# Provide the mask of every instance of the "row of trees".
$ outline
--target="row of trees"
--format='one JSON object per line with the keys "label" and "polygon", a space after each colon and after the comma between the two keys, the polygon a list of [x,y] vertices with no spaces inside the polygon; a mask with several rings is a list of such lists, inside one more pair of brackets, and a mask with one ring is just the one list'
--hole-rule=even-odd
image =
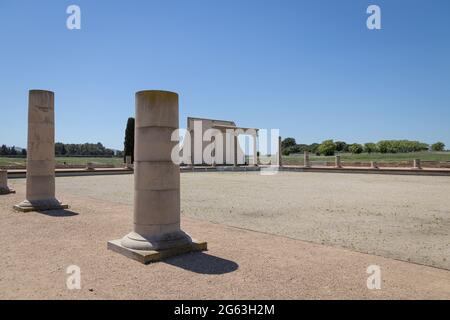
{"label": "row of trees", "polygon": [[9,147],[5,146],[7,145],[2,145],[0,148],[0,156],[20,156],[18,155],[26,156],[26,154],[27,154],[25,149],[23,149],[20,151],[19,152],[15,146]]}
{"label": "row of trees", "polygon": [[376,143],[356,144],[358,143],[350,144],[342,141],[324,140],[321,144],[315,143],[309,145],[305,144],[297,144],[294,138],[287,138],[282,141],[281,147],[283,155],[287,155],[291,154],[300,153],[307,151],[314,154],[320,155],[331,156],[338,152],[349,152],[354,154],[367,153],[373,153],[377,152],[382,153],[402,153],[426,151],[428,150],[435,151],[444,151],[445,147],[444,143],[440,142],[430,145],[418,141],[400,140],[383,140]]}
{"label": "row of trees", "polygon": [[58,141],[55,145],[55,155],[58,156],[106,156],[110,157],[114,156],[118,156],[117,152],[111,149],[105,147],[99,142],[95,144],[91,143],[77,144],[65,144]]}
{"label": "row of trees", "polygon": [[[110,157],[115,156],[122,156],[122,152],[118,152],[111,149],[105,148],[101,143],[91,144],[93,143],[77,144],[66,144],[58,142],[59,143],[55,143],[55,155],[58,156],[106,156]],[[19,151],[14,147],[8,147],[5,145],[0,146],[0,156],[26,156],[27,154],[26,148]]]}

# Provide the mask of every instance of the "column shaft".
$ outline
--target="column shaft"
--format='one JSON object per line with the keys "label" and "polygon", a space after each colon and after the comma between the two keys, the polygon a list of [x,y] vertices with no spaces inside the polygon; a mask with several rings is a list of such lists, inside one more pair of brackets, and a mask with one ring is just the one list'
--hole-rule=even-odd
{"label": "column shaft", "polygon": [[54,139],[55,135],[54,118],[54,93],[49,91],[39,90],[31,90],[29,93],[28,118],[28,135],[26,196],[26,200],[14,208],[24,211],[62,209],[68,206],[62,205],[55,197],[55,154]]}

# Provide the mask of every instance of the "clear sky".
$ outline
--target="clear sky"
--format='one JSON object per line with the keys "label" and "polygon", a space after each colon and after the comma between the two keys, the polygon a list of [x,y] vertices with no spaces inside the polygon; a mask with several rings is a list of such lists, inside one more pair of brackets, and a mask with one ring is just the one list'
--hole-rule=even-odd
{"label": "clear sky", "polygon": [[[26,147],[27,125],[27,97],[29,89],[48,89],[56,93],[56,140],[68,143],[101,142],[109,147],[122,149],[126,119],[134,114],[134,92],[144,89],[161,89],[180,93],[180,126],[185,128],[187,115],[236,121],[238,125],[262,128],[279,128],[282,137],[293,136],[302,144],[331,139],[362,143],[384,139],[412,139],[431,143],[441,140],[450,148],[450,0],[370,0],[325,1],[321,0],[206,0],[152,1],[60,0],[48,1],[0,0],[0,143]],[[382,30],[368,30],[366,26],[367,8],[371,4],[380,5],[382,14]],[[75,4],[81,7],[81,30],[66,29],[67,6]]]}

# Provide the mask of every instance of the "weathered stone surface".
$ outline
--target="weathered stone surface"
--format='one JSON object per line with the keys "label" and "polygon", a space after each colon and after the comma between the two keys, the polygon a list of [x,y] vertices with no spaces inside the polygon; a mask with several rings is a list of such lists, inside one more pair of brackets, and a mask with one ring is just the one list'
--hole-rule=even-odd
{"label": "weathered stone surface", "polygon": [[177,141],[171,141],[171,136],[174,130],[178,128],[178,97],[176,93],[161,91],[141,91],[136,94],[136,113],[134,179],[134,222],[133,231],[120,240],[116,240],[108,242],[108,248],[144,263],[160,260],[165,257],[190,251],[206,250],[206,244],[200,246],[192,241],[190,237],[180,229],[180,167],[173,163],[171,157],[173,148],[177,145]]}
{"label": "weathered stone surface", "polygon": [[28,118],[28,135],[27,158],[27,177],[26,200],[13,207],[20,211],[37,211],[63,209],[69,207],[60,203],[55,197],[55,162],[54,139],[55,132],[54,127],[54,93],[49,91],[39,90],[31,90],[29,93]]}
{"label": "weathered stone surface", "polygon": [[7,178],[7,171],[5,170],[0,170],[0,195],[4,195],[12,193],[15,193],[15,191],[8,187]]}

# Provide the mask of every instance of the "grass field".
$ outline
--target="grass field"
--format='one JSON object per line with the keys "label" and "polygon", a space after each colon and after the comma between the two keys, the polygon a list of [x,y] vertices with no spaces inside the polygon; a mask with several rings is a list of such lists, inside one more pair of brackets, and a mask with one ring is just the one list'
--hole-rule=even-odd
{"label": "grass field", "polygon": [[[396,163],[411,162],[415,159],[420,159],[423,161],[427,161],[450,162],[450,152],[418,152],[414,153],[407,153],[387,154],[375,153],[369,154],[365,153],[361,154],[357,154],[345,153],[341,154],[341,161],[349,163],[354,162],[367,162],[374,161],[382,163]],[[297,155],[283,156],[283,164],[303,164],[303,154],[299,154]],[[335,158],[334,156],[318,156],[311,154],[309,159],[314,162],[334,162]]]}
{"label": "grass field", "polygon": [[[347,153],[341,154],[341,161],[348,163],[365,162],[376,161],[380,163],[411,163],[415,159],[420,159],[424,161],[450,162],[450,152],[418,152],[416,153],[407,153],[387,154],[375,153],[369,154],[365,153],[361,154],[353,154]],[[63,165],[64,163],[68,165],[84,165],[89,162],[99,165],[109,165],[113,167],[118,167],[123,165],[123,158],[82,157],[56,157],[57,164]],[[25,166],[26,158],[12,158],[0,157],[0,167]],[[283,156],[283,164],[288,165],[303,165],[303,154],[295,154],[297,155]],[[311,154],[309,159],[313,162],[334,162],[335,156],[318,156]]]}
{"label": "grass field", "polygon": [[[86,163],[90,162],[95,164],[102,165],[120,166],[124,163],[122,158],[115,158],[93,157],[56,157],[57,164],[61,165],[65,164],[70,165],[86,165]],[[0,157],[0,167],[19,166],[25,166],[26,160],[25,158],[12,158]]]}

